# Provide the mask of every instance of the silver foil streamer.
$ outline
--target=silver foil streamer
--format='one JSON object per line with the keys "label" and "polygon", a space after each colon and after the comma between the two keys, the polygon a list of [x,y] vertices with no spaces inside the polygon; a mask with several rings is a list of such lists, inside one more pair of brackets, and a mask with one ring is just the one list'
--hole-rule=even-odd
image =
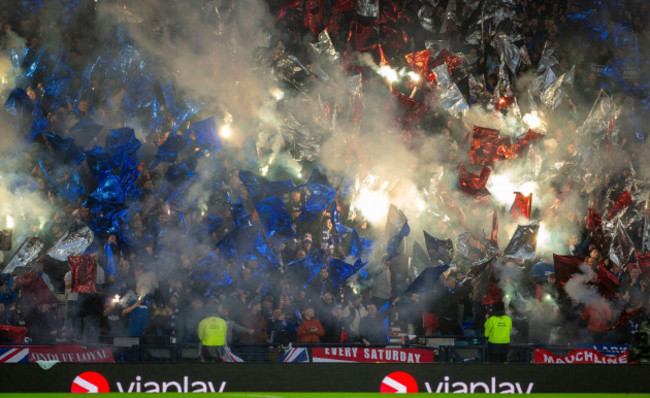
{"label": "silver foil streamer", "polygon": [[450,25],[456,24],[456,0],[449,0],[446,8],[444,20],[442,25],[440,29],[440,34],[445,34],[450,29]]}
{"label": "silver foil streamer", "polygon": [[433,18],[434,12],[434,8],[430,7],[424,4],[418,11],[417,15],[422,28],[429,32],[434,33]]}
{"label": "silver foil streamer", "polygon": [[492,95],[486,88],[485,78],[482,73],[478,79],[471,74],[468,74],[468,81],[470,96],[475,103],[483,104],[484,105],[489,103],[492,99]]}
{"label": "silver foil streamer", "polygon": [[527,66],[532,66],[532,62],[529,55],[525,45],[522,45],[519,49],[519,53],[523,64]]}
{"label": "silver foil streamer", "polygon": [[546,69],[549,69],[558,64],[555,54],[556,54],[556,48],[551,45],[546,41],[543,48],[542,53],[538,67],[538,72],[542,72]]}
{"label": "silver foil streamer", "polygon": [[530,90],[535,94],[540,95],[553,85],[557,78],[555,74],[551,68],[546,68],[542,73],[538,75],[536,79],[532,82]]}
{"label": "silver foil streamer", "polygon": [[648,211],[648,203],[646,202],[644,213],[644,225],[643,234],[642,247],[641,249],[643,253],[650,252],[650,211]]}
{"label": "silver foil streamer", "polygon": [[285,122],[283,132],[282,130],[283,136],[291,154],[294,159],[299,160],[314,161],[318,157],[320,150],[320,139],[315,134],[311,134],[308,128],[299,122],[293,115],[289,114]]}
{"label": "silver foil streamer", "polygon": [[491,43],[491,44],[497,51],[501,56],[501,58],[505,63],[514,75],[522,61],[521,55],[519,50],[512,42],[505,33],[499,32],[494,38]]}
{"label": "silver foil streamer", "polygon": [[532,145],[528,147],[527,156],[527,161],[530,171],[535,178],[539,177],[542,170],[543,159],[537,148],[537,145]]}
{"label": "silver foil streamer", "polygon": [[503,253],[503,257],[506,259],[510,259],[524,261],[529,261],[534,259],[536,248],[537,236],[539,229],[539,224],[536,222],[525,226],[519,225]]}
{"label": "silver foil streamer", "polygon": [[379,15],[379,0],[357,0],[357,14],[364,17],[377,18]]}
{"label": "silver foil streamer", "polygon": [[301,63],[294,55],[289,54],[279,59],[274,66],[274,72],[278,78],[287,82],[297,87],[301,87],[305,84],[304,82],[311,73],[308,68]]}
{"label": "silver foil streamer", "polygon": [[436,81],[439,90],[437,100],[449,113],[455,117],[458,117],[462,114],[467,111],[468,107],[464,97],[456,84],[452,82],[449,72],[447,64],[443,63],[432,70],[436,76]]}
{"label": "silver foil streamer", "polygon": [[583,123],[578,129],[578,133],[581,135],[596,138],[602,134],[606,133],[612,118],[616,119],[620,113],[620,109],[616,105],[612,98],[601,90],[588,116]]}
{"label": "silver foil streamer", "polygon": [[23,243],[12,257],[4,269],[2,273],[8,273],[16,275],[19,274],[23,274],[35,268],[34,261],[38,258],[45,246],[45,242],[37,237],[28,237]]}
{"label": "silver foil streamer", "polygon": [[82,222],[75,220],[68,229],[47,253],[48,256],[60,261],[67,261],[68,257],[81,255],[92,243],[94,239],[94,235],[91,229]]}
{"label": "silver foil streamer", "polygon": [[309,43],[312,50],[318,54],[325,55],[330,61],[335,62],[340,58],[338,52],[336,51],[330,36],[327,30],[323,30],[318,36],[318,41],[315,43]]}
{"label": "silver foil streamer", "polygon": [[618,218],[616,224],[613,237],[609,251],[609,257],[614,263],[620,266],[626,265],[633,255],[634,250],[634,246],[620,218]]}
{"label": "silver foil streamer", "polygon": [[555,109],[559,106],[566,94],[562,87],[564,83],[567,76],[567,72],[558,78],[551,86],[541,93],[540,98],[541,102],[548,108]]}

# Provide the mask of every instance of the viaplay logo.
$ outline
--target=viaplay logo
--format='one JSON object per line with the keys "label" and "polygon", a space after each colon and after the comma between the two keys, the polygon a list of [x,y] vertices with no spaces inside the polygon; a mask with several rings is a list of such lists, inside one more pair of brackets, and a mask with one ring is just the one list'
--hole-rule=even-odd
{"label": "viaplay logo", "polygon": [[[143,380],[141,376],[137,375],[133,381],[124,382],[120,381],[116,381],[114,391],[122,393],[165,393],[169,392],[182,393],[223,393],[226,386],[226,381],[222,381],[217,391],[212,381],[190,380],[190,376],[183,376],[181,380],[158,381],[154,380]],[[96,372],[84,372],[75,377],[72,383],[71,390],[72,393],[106,393],[110,392],[110,385],[106,378],[102,375]]]}
{"label": "viaplay logo", "polygon": [[107,380],[101,374],[94,372],[84,372],[76,377],[73,381],[71,388],[71,393],[106,393],[110,392],[110,388]]}
{"label": "viaplay logo", "polygon": [[[515,394],[531,394],[534,387],[534,382],[525,383],[506,381],[501,381],[494,377],[490,377],[489,381],[463,381],[459,380],[455,381],[448,376],[444,376],[442,380],[437,382],[424,381],[424,386],[427,393],[466,393]],[[398,371],[390,373],[382,380],[380,388],[380,393],[419,393],[418,383],[413,376],[405,372]],[[434,392],[432,385],[436,387]]]}

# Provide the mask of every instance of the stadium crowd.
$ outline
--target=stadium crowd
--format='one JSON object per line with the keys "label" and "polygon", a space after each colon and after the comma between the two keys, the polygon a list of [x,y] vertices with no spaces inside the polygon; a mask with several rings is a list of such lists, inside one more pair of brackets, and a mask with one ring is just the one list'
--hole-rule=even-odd
{"label": "stadium crowd", "polygon": [[[126,2],[78,1],[56,13],[49,8],[54,2],[5,2],[0,15],[0,49],[10,60],[19,59],[17,85],[5,88],[4,130],[17,129],[20,145],[4,149],[12,160],[3,162],[17,178],[8,189],[18,201],[24,191],[52,210],[46,220],[29,211],[15,212],[14,247],[4,251],[5,266],[27,237],[36,236],[52,248],[77,221],[91,227],[95,238],[85,252],[97,265],[91,290],[78,290],[75,269],[43,252],[29,266],[58,299],[46,301],[25,273],[2,273],[0,291],[0,324],[26,327],[32,344],[79,342],[96,344],[111,336],[142,336],[145,341],[199,342],[198,323],[215,311],[228,323],[228,342],[287,346],[291,343],[336,343],[387,344],[390,333],[480,336],[493,303],[503,301],[513,322],[514,343],[628,343],[650,302],[644,261],[646,213],[625,229],[635,254],[612,261],[608,239],[598,236],[586,208],[570,220],[580,233],[562,236],[565,251],[556,254],[576,256],[574,279],[598,300],[581,301],[567,292],[571,277],[558,282],[550,252],[524,259],[497,257],[478,266],[454,262],[425,287],[409,288],[426,267],[438,265],[433,258],[420,261],[406,249],[403,235],[395,248],[386,243],[403,232],[401,223],[388,235],[352,205],[352,196],[339,184],[324,205],[314,205],[332,181],[314,171],[308,183],[279,189],[263,177],[287,178],[282,170],[260,171],[245,164],[246,149],[203,141],[194,127],[200,113],[180,118],[172,103],[143,106],[107,60],[126,60],[125,42],[137,46],[125,33],[129,20],[104,32],[97,26],[97,8],[103,3],[126,7]],[[519,79],[545,63],[545,46],[555,47],[556,76],[575,70],[574,83],[546,128],[549,137],[543,145],[568,158],[580,156],[572,133],[581,125],[603,88],[622,109],[616,123],[618,137],[598,143],[598,156],[608,167],[607,184],[580,197],[606,213],[624,191],[639,196],[645,193],[643,126],[634,124],[648,99],[642,73],[625,75],[625,84],[597,68],[620,60],[622,50],[613,31],[622,26],[634,41],[641,64],[650,58],[650,3],[643,0],[618,1],[606,7],[587,0],[492,1],[514,11],[517,19],[505,23],[531,59],[509,73],[501,53],[485,39],[466,43],[478,14],[472,2],[397,0],[362,1],[326,0],[320,1],[267,2],[268,12],[276,17],[270,30],[286,52],[303,58],[325,27],[338,54],[355,51],[377,54],[377,47],[387,59],[425,48],[425,40],[435,40],[454,54],[461,54],[470,75],[485,82],[484,91],[492,96],[508,72],[512,97],[524,97]],[[398,122],[409,151],[433,136],[449,157],[446,163],[467,161],[472,127],[452,113],[432,110],[414,123],[413,111]],[[185,10],[207,25],[227,25],[244,12],[237,0],[184,2],[162,1],[158,9]],[[434,236],[454,237],[466,231],[462,212],[489,219],[493,208],[478,199],[467,209],[445,211],[450,215],[426,226]],[[170,14],[156,17],[151,34],[191,40]],[[335,259],[349,266],[360,257],[367,264],[344,278],[332,268]],[[284,91],[298,93],[319,77],[313,72],[297,89],[293,78],[284,80]],[[305,159],[304,148],[295,142],[282,150],[302,156],[302,164],[311,167],[319,162]],[[282,201],[281,211],[266,212],[259,204],[272,196]],[[351,149],[346,157],[351,175],[364,166]],[[549,188],[559,199],[569,180],[562,175]],[[479,229],[472,231],[471,250],[485,252]],[[109,173],[122,188],[120,199],[113,196],[105,175]],[[272,149],[253,141],[253,155],[262,160]],[[254,69],[264,67],[278,50],[269,46]],[[141,83],[143,91],[155,86],[151,99],[168,95],[159,85]],[[193,183],[209,158],[209,182]],[[463,196],[459,180],[442,181],[453,194]],[[200,205],[182,197],[197,188],[204,199]],[[121,140],[99,157],[94,146]],[[582,21],[572,16],[594,8],[600,11]],[[288,227],[277,235],[268,233],[274,221]],[[385,82],[371,76],[366,83],[371,91]],[[608,157],[611,142],[624,160]],[[469,94],[470,106],[489,107]],[[430,159],[420,159],[417,169],[428,170]],[[69,78],[63,85],[55,75],[65,70]],[[587,21],[608,18],[598,26],[609,38]],[[115,161],[119,143],[128,155]],[[509,269],[503,278],[489,270]],[[428,175],[420,183],[422,190],[429,184]],[[370,9],[377,3],[379,18]]]}

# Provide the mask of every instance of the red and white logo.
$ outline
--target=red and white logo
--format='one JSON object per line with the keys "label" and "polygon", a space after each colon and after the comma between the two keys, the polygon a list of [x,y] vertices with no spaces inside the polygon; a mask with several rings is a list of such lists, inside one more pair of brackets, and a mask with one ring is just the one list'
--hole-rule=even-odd
{"label": "red and white logo", "polygon": [[107,380],[101,374],[94,372],[84,372],[76,377],[73,381],[71,389],[71,393],[106,393],[110,392],[110,388]]}
{"label": "red and white logo", "polygon": [[416,380],[410,374],[403,372],[392,372],[383,379],[380,388],[380,393],[419,393],[418,388]]}

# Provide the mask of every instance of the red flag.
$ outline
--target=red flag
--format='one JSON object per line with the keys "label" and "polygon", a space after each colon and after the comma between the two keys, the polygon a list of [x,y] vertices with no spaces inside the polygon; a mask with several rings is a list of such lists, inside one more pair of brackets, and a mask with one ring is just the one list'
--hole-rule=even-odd
{"label": "red flag", "polygon": [[607,330],[614,330],[618,328],[626,323],[631,319],[639,317],[645,314],[646,310],[643,306],[638,308],[631,311],[623,310],[617,322],[610,326]]}
{"label": "red flag", "polygon": [[36,306],[51,304],[57,304],[59,301],[49,289],[43,280],[38,275],[35,271],[31,271],[15,279],[15,280],[21,287],[22,292],[30,296]]}
{"label": "red flag", "polygon": [[341,12],[345,12],[354,10],[356,6],[356,1],[354,0],[334,0],[332,5],[331,8],[332,11]]}
{"label": "red flag", "polygon": [[532,199],[533,194],[532,193],[526,196],[519,192],[514,192],[516,196],[513,204],[510,210],[510,216],[515,220],[520,217],[524,217],[528,219],[531,217]]}
{"label": "red flag", "polygon": [[482,303],[485,305],[491,305],[495,303],[500,301],[502,296],[502,291],[497,282],[494,271],[494,268],[492,267],[490,274],[487,291]]}
{"label": "red flag", "polygon": [[603,265],[598,266],[598,284],[599,290],[602,295],[610,300],[614,298],[617,289],[619,284],[618,278],[610,271]]}
{"label": "red flag", "polygon": [[499,130],[484,128],[485,127],[474,126],[470,151],[470,164],[491,165],[497,160],[502,157],[499,153],[499,148],[504,146],[508,148],[510,147],[510,138],[499,138]]}
{"label": "red flag", "polygon": [[15,344],[23,344],[27,333],[27,328],[8,325],[0,325],[0,333],[8,337]]}
{"label": "red flag", "polygon": [[304,20],[303,24],[304,28],[311,30],[314,36],[318,37],[318,35],[323,29],[323,24],[324,6],[325,8],[324,0],[307,0],[305,4],[304,16]]}
{"label": "red flag", "polygon": [[558,288],[563,287],[566,283],[575,273],[579,273],[580,271],[579,266],[584,262],[584,258],[581,256],[562,256],[554,254],[553,255],[554,264],[556,280],[556,285]]}
{"label": "red flag", "polygon": [[525,136],[521,139],[512,145],[510,151],[517,156],[521,155],[522,152],[527,148],[534,142],[543,138],[544,138],[544,135],[537,133],[533,130],[529,129]]}
{"label": "red flag", "polygon": [[650,252],[643,254],[636,252],[637,264],[640,269],[646,280],[650,279]]}
{"label": "red flag", "polygon": [[493,214],[492,229],[490,239],[492,241],[496,244],[498,245],[498,217],[497,210],[494,210]]}
{"label": "red flag", "polygon": [[463,60],[461,58],[457,57],[450,52],[446,49],[442,49],[438,54],[432,63],[431,68],[432,69],[444,63],[446,63],[448,67],[450,75],[454,75],[458,69],[462,67]]}
{"label": "red flag", "polygon": [[620,196],[608,212],[607,219],[611,219],[622,210],[629,206],[633,204],[632,199],[630,194],[626,189]]}
{"label": "red flag", "polygon": [[95,283],[96,281],[97,264],[94,257],[83,253],[81,256],[69,257],[68,262],[72,276],[72,284],[71,291],[79,293],[96,293]]}
{"label": "red flag", "polygon": [[592,208],[588,208],[588,228],[594,241],[601,249],[605,247],[604,236],[602,228],[602,220],[599,215],[596,209]]}
{"label": "red flag", "polygon": [[490,194],[486,187],[491,171],[488,167],[484,166],[480,174],[473,172],[471,173],[467,171],[463,163],[458,166],[459,176],[459,183],[461,188],[464,193],[473,196],[484,196]]}
{"label": "red flag", "polygon": [[431,70],[428,66],[430,58],[430,50],[423,50],[418,52],[407,54],[404,56],[407,62],[411,67],[414,71],[420,75],[424,76],[430,81],[435,80],[435,75],[432,74]]}

